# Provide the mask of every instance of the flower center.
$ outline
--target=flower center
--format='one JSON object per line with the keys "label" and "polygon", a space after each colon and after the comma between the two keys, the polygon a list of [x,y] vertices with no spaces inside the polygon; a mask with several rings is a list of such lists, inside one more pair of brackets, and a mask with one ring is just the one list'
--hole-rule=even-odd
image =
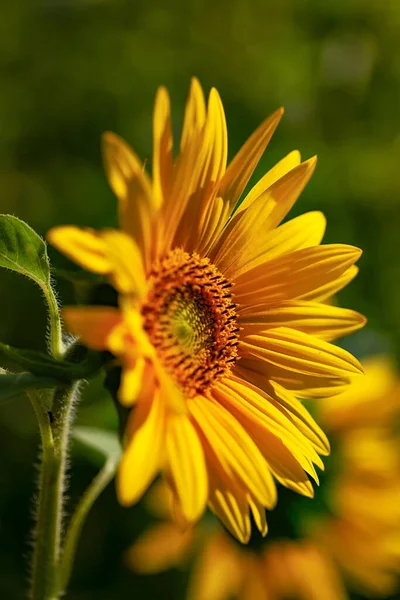
{"label": "flower center", "polygon": [[188,397],[205,392],[215,381],[228,374],[236,361],[237,357],[238,333],[236,309],[231,292],[231,285],[210,261],[195,254],[189,254],[180,249],[175,249],[154,267],[150,275],[150,291],[142,310],[144,326],[149,337],[165,367],[183,389]]}

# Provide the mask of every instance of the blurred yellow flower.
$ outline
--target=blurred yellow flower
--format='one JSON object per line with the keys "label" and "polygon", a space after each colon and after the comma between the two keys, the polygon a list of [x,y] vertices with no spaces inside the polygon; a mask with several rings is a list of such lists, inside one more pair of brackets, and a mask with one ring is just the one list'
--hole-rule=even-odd
{"label": "blurred yellow flower", "polygon": [[387,597],[399,590],[400,560],[400,387],[395,370],[387,358],[375,357],[364,362],[365,378],[358,378],[346,392],[334,398],[320,401],[320,418],[335,444],[334,465],[325,483],[331,513],[323,515],[313,505],[301,529],[302,539],[267,539],[258,551],[240,547],[228,534],[206,520],[184,532],[170,521],[166,487],[158,483],[148,496],[149,510],[162,518],[163,522],[149,529],[127,551],[125,557],[127,564],[138,573],[151,573],[187,563],[194,555],[194,563],[187,596],[188,600],[227,600],[232,597],[242,600],[283,600],[289,597],[298,600],[348,600],[346,585],[369,598]]}
{"label": "blurred yellow flower", "polygon": [[184,531],[171,521],[167,488],[160,482],[154,486],[146,498],[150,510],[164,520],[149,529],[125,552],[124,562],[137,573],[152,574],[174,567],[187,567],[192,560],[192,567],[186,596],[187,600],[229,600],[233,598],[240,600],[285,600],[289,598],[295,600],[348,600],[344,583],[330,555],[311,540],[292,541],[288,540],[266,541],[258,552],[240,546],[224,531],[214,523],[209,523],[205,518],[197,527],[191,527]]}
{"label": "blurred yellow flower", "polygon": [[345,392],[334,399],[338,401],[336,407],[330,398],[321,403],[321,420],[338,447],[338,457],[340,469],[330,490],[330,502],[334,517],[317,522],[312,531],[313,536],[329,553],[342,570],[354,588],[370,597],[391,595],[398,588],[400,569],[400,385],[394,368],[388,359],[377,357],[364,362],[365,377],[359,379]]}
{"label": "blurred yellow flower", "polygon": [[227,130],[222,102],[215,88],[210,91],[207,107],[199,82],[192,80],[178,153],[174,158],[169,96],[164,87],[158,91],[154,107],[152,174],[151,180],[140,160],[122,139],[108,132],[104,137],[104,156],[109,183],[118,198],[121,230],[96,231],[69,226],[52,229],[47,237],[59,249],[86,269],[107,276],[119,293],[119,307],[70,307],[63,312],[67,327],[92,348],[111,351],[123,366],[119,400],[126,407],[134,406],[126,429],[125,450],[119,469],[117,489],[120,502],[127,506],[138,500],[159,471],[163,471],[174,493],[176,518],[183,523],[197,520],[208,504],[237,538],[245,543],[250,537],[250,512],[263,535],[267,530],[264,509],[276,505],[276,489],[273,476],[282,484],[309,497],[314,493],[308,475],[317,480],[314,464],[323,467],[320,456],[329,453],[328,441],[297,398],[335,394],[361,369],[357,359],[328,341],[360,328],[366,320],[358,313],[325,304],[325,300],[346,285],[358,272],[354,264],[362,252],[356,248],[338,244],[320,246],[326,223],[321,212],[309,212],[279,226],[313,174],[316,158],[301,162],[299,152],[291,152],[269,171],[241,201],[246,186],[284,111],[278,110],[257,129],[227,166]]}

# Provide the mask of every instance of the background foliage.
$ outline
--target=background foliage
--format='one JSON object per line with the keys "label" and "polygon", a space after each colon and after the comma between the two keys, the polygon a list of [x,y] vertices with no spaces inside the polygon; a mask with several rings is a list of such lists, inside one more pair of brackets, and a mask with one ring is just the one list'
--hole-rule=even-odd
{"label": "background foliage", "polygon": [[[283,104],[286,114],[255,176],[259,176],[291,149],[298,148],[305,158],[318,153],[318,169],[292,214],[321,208],[329,219],[326,241],[352,243],[364,249],[359,278],[340,296],[340,302],[369,316],[369,330],[348,342],[360,357],[375,350],[392,349],[400,356],[400,210],[400,3],[396,0],[279,0],[157,1],[147,3],[124,0],[25,0],[0,5],[0,211],[15,214],[42,234],[54,224],[74,223],[96,227],[115,223],[115,201],[103,175],[99,146],[100,134],[108,128],[126,137],[143,158],[151,154],[151,119],[153,96],[161,82],[170,88],[177,132],[191,75],[197,75],[206,89],[218,87],[227,113],[231,156],[265,116]],[[121,563],[121,552],[145,526],[147,517],[142,507],[129,510],[118,507],[111,485],[96,505],[85,527],[69,598],[79,600],[134,597],[141,598],[181,598],[185,577],[174,571],[151,579],[135,577]],[[22,398],[1,407],[0,416],[0,553],[0,598],[24,598],[32,507],[31,497],[35,487],[38,434],[28,400]],[[45,348],[45,311],[37,288],[15,274],[0,272],[0,340],[25,348]],[[112,428],[117,421],[111,404],[98,381],[86,391],[79,421]],[[96,467],[76,444],[70,496],[73,503],[94,474]],[[63,303],[74,301],[71,287],[65,280],[57,286]],[[50,249],[54,266],[64,268],[68,262]]]}

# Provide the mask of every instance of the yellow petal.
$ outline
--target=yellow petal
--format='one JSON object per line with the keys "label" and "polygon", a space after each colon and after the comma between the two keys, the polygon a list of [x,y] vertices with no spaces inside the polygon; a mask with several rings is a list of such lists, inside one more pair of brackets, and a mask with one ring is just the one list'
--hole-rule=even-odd
{"label": "yellow petal", "polygon": [[301,163],[301,156],[299,151],[295,150],[287,155],[265,174],[251,190],[240,204],[237,210],[238,213],[246,209],[251,205],[253,201],[266,191],[273,184]]}
{"label": "yellow petal", "polygon": [[318,453],[322,455],[330,455],[330,445],[327,436],[321,429],[301,402],[292,394],[280,385],[271,380],[270,388],[271,394],[286,411],[290,419],[295,425],[312,444]]}
{"label": "yellow petal", "polygon": [[98,232],[92,229],[86,228],[80,228],[73,226],[60,226],[52,229],[48,232],[47,237],[48,241],[69,258],[84,268],[95,273],[107,274],[113,269],[107,254],[105,244]]}
{"label": "yellow petal", "polygon": [[183,531],[173,523],[165,522],[157,525],[145,531],[129,549],[124,553],[124,562],[137,573],[150,574],[158,573],[180,565],[187,560],[193,541],[193,532],[191,529]]}
{"label": "yellow petal", "polygon": [[263,247],[268,236],[268,232],[275,228],[286,215],[297,199],[309,180],[315,168],[316,159],[314,158],[302,163],[276,182],[263,194],[255,200],[247,209],[236,214],[223,232],[215,247],[210,252],[210,256],[215,264],[219,267],[222,272],[229,274],[231,279],[240,275],[245,269],[246,263],[250,263],[258,257],[263,255]]}
{"label": "yellow petal", "polygon": [[90,229],[84,229],[69,226],[55,228],[49,231],[48,236],[49,241],[70,258],[86,269],[109,276],[112,282],[121,293],[133,293],[138,296],[143,296],[146,288],[141,252],[132,238],[121,231],[112,229],[96,232]]}
{"label": "yellow petal", "polygon": [[200,517],[205,508],[208,495],[208,481],[203,451],[198,435],[188,417],[180,415],[175,415],[168,418],[166,443],[167,443],[168,462],[175,489],[179,499],[183,516],[189,521],[194,521]]}
{"label": "yellow petal", "polygon": [[307,213],[289,221],[270,232],[265,237],[260,236],[238,260],[235,264],[231,264],[224,273],[229,279],[234,279],[243,273],[278,257],[301,249],[320,245],[326,228],[326,219],[322,213],[316,211]]}
{"label": "yellow petal", "polygon": [[367,321],[363,315],[351,310],[320,303],[294,300],[282,302],[277,306],[263,305],[248,306],[240,311],[239,326],[243,327],[243,335],[260,332],[267,329],[285,326],[314,335],[328,341],[341,337],[357,330],[364,326]]}
{"label": "yellow petal", "polygon": [[103,151],[106,172],[110,186],[115,194],[122,203],[122,210],[125,211],[130,189],[131,181],[141,175],[143,180],[143,186],[148,189],[149,200],[151,197],[151,192],[150,184],[143,172],[143,165],[140,160],[127,143],[119,136],[111,132],[105,132],[102,137]]}
{"label": "yellow petal", "polygon": [[186,106],[180,146],[182,152],[184,152],[187,145],[191,143],[192,135],[198,135],[203,127],[206,119],[206,109],[203,91],[197,78],[193,77],[191,81],[189,95]]}
{"label": "yellow petal", "polygon": [[[300,164],[273,183],[266,193],[267,197],[272,197],[276,205],[271,214],[269,222],[270,227],[276,227],[288,213],[302,192],[309,181],[315,169],[318,157],[314,156]],[[261,194],[260,200],[263,196]]]}
{"label": "yellow petal", "polygon": [[112,279],[115,286],[121,293],[126,294],[133,293],[141,297],[145,294],[146,284],[141,252],[135,242],[131,237],[120,231],[111,229],[102,231],[99,234],[105,243],[107,256],[112,266]]}
{"label": "yellow petal", "polygon": [[138,501],[161,467],[161,459],[165,436],[165,407],[158,388],[156,388],[154,396],[150,397],[145,396],[138,401],[136,408],[131,414],[128,427],[130,434],[119,468],[117,479],[117,494],[121,504],[127,506],[131,505]]}
{"label": "yellow petal", "polygon": [[283,109],[280,108],[262,123],[241,148],[230,163],[222,180],[219,189],[219,194],[229,206],[231,211],[234,208],[245,188],[252,174],[267,146],[283,114]]}
{"label": "yellow petal", "polygon": [[355,247],[341,244],[332,244],[303,249],[280,256],[254,268],[241,275],[235,282],[235,293],[236,301],[240,304],[276,304],[283,301],[295,299],[304,299],[307,294],[339,279],[361,255],[362,251]]}
{"label": "yellow petal", "polygon": [[111,307],[102,307],[66,307],[62,312],[67,329],[72,333],[76,335],[88,346],[96,350],[104,350],[109,349],[109,339],[114,330],[122,323],[122,316],[119,310]]}
{"label": "yellow petal", "polygon": [[249,495],[248,500],[249,504],[253,517],[255,523],[262,536],[265,537],[268,531],[268,527],[266,519],[266,512],[264,507],[255,499],[250,496]]}
{"label": "yellow petal", "polygon": [[312,300],[320,302],[325,302],[346,286],[357,276],[359,269],[356,265],[353,265],[336,279],[323,284],[310,291],[301,294],[298,298],[302,300]]}
{"label": "yellow petal", "polygon": [[178,229],[174,245],[183,246],[189,252],[198,251],[200,241],[204,237],[208,222],[209,212],[209,206],[214,197],[213,193],[217,184],[225,171],[227,158],[227,131],[224,110],[218,92],[213,88],[210,93],[206,121],[199,154],[192,165],[192,171],[196,164],[198,168],[196,184]]}
{"label": "yellow petal", "polygon": [[187,215],[183,217],[185,210],[192,211],[199,206],[199,202],[196,198],[196,195],[200,197],[204,192],[200,187],[198,182],[202,168],[202,160],[205,156],[202,150],[203,146],[204,128],[201,132],[193,133],[185,148],[185,150],[179,154],[175,162],[174,169],[174,176],[168,200],[165,201],[163,208],[163,219],[164,223],[163,240],[159,255],[178,245],[182,245],[179,237],[187,237],[188,231],[192,229],[194,223],[187,224]]}
{"label": "yellow petal", "polygon": [[124,406],[129,407],[134,404],[139,394],[142,385],[146,362],[142,356],[139,356],[135,362],[131,364],[125,364],[121,376],[121,382],[118,391],[118,401]]}
{"label": "yellow petal", "polygon": [[156,376],[161,388],[163,397],[165,404],[172,413],[182,414],[185,415],[188,411],[185,397],[181,389],[174,380],[172,376],[167,372],[157,356],[153,356],[153,365],[155,370]]}
{"label": "yellow petal", "polygon": [[210,480],[209,506],[212,511],[222,522],[228,531],[237,539],[245,545],[249,540],[251,533],[251,523],[249,513],[249,508],[245,490],[240,486],[236,480],[228,475],[214,457],[207,462]]}
{"label": "yellow petal", "polygon": [[201,236],[196,243],[196,250],[201,256],[206,256],[209,248],[213,243],[219,233],[223,228],[228,219],[229,215],[227,210],[227,206],[221,197],[216,197],[209,202],[207,207],[202,216],[202,222],[199,227],[200,235]]}
{"label": "yellow petal", "polygon": [[200,397],[189,400],[189,409],[193,417],[227,473],[233,472],[241,481],[244,487],[250,491],[255,498],[261,502],[264,506],[271,507],[276,503],[276,490],[269,470],[265,460],[255,444],[237,420],[212,398],[205,399]]}
{"label": "yellow petal", "polygon": [[152,166],[153,190],[155,205],[157,209],[161,207],[163,203],[169,199],[173,183],[173,143],[170,112],[170,102],[168,92],[165,87],[160,87],[157,92],[154,109],[153,120],[153,162]]}
{"label": "yellow petal", "polygon": [[309,376],[321,378],[321,384],[325,386],[328,380],[338,380],[343,383],[349,382],[352,375],[362,373],[362,368],[359,362],[348,352],[339,347],[335,346],[308,334],[284,327],[274,329],[256,335],[252,334],[242,338],[240,345],[240,355],[245,356],[252,356],[265,361],[265,367],[270,378],[279,382],[279,378],[288,376],[298,381],[298,385],[303,388],[307,387]]}

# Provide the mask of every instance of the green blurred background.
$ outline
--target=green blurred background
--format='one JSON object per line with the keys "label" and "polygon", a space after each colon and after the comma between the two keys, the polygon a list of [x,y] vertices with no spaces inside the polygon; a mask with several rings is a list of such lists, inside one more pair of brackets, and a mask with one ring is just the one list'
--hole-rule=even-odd
{"label": "green blurred background", "polygon": [[[56,224],[74,223],[96,227],[114,224],[116,203],[103,175],[99,142],[102,131],[110,129],[125,137],[143,158],[151,154],[151,126],[153,98],[158,85],[165,84],[172,94],[174,125],[178,129],[191,76],[197,75],[205,88],[217,87],[224,102],[228,122],[230,157],[265,117],[282,104],[287,113],[256,173],[258,177],[291,149],[298,148],[304,157],[319,154],[317,171],[292,214],[320,208],[328,217],[327,242],[352,243],[364,249],[360,275],[340,296],[340,302],[369,316],[369,329],[346,343],[361,357],[373,351],[392,350],[400,356],[400,63],[400,2],[396,0],[245,0],[145,2],[114,0],[21,0],[0,5],[0,210],[25,220],[41,234]],[[175,571],[150,579],[134,576],[121,564],[121,553],[147,523],[144,508],[122,509],[116,502],[113,486],[109,486],[94,508],[85,526],[69,596],[71,600],[151,598],[181,599],[185,576]],[[24,397],[0,408],[0,598],[21,599],[25,597],[35,485],[38,435],[31,408]],[[45,349],[46,315],[39,292],[30,282],[12,274],[0,272],[0,339],[16,346]],[[112,428],[117,424],[114,409],[98,381],[86,390],[78,421]],[[74,448],[70,498],[73,505],[97,469],[79,447]],[[57,289],[64,305],[74,299],[69,284],[61,281]],[[67,261],[50,249],[53,266],[67,267]]]}

